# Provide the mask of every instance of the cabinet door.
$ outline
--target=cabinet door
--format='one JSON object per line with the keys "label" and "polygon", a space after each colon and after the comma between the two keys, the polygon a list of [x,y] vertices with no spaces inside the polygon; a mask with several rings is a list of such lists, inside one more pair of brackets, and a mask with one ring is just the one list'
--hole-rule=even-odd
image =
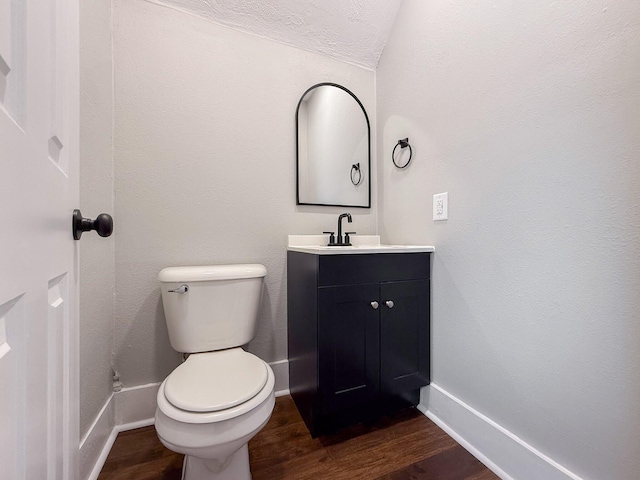
{"label": "cabinet door", "polygon": [[381,389],[383,394],[395,394],[416,389],[429,383],[430,375],[430,281],[426,279],[420,280],[384,283],[380,283],[380,351]]}
{"label": "cabinet door", "polygon": [[379,309],[372,307],[372,302],[379,302],[378,291],[378,283],[318,288],[319,302],[318,333],[319,355],[319,383],[324,409],[328,412],[358,404],[377,397],[379,393]]}

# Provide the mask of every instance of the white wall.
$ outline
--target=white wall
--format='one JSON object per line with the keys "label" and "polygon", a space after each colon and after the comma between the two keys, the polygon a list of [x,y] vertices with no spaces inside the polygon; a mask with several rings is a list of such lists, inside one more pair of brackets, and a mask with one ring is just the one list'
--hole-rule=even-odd
{"label": "white wall", "polygon": [[[286,359],[286,307],[285,250],[287,234],[318,233],[336,226],[338,216],[345,208],[295,207],[295,108],[300,97],[310,85],[325,81],[341,83],[361,99],[374,125],[375,116],[374,72],[231,29],[187,14],[141,0],[115,0],[114,5],[115,135],[114,149],[117,232],[116,243],[116,285],[115,364],[126,387],[162,380],[180,359],[168,342],[157,281],[158,271],[167,266],[245,262],[263,262],[268,272],[257,336],[248,349],[267,361]],[[376,233],[376,209],[348,209],[354,217],[351,227],[360,234]]]}
{"label": "white wall", "polygon": [[[87,478],[108,441],[114,426],[113,409],[105,408],[110,402],[112,390],[112,355],[114,344],[115,240],[119,226],[116,217],[114,234],[108,238],[101,238],[93,232],[83,234],[80,244],[79,272],[80,298],[80,472],[81,478]],[[94,218],[102,212],[114,214],[112,140],[113,100],[111,41],[111,0],[97,0],[79,3],[80,9],[80,207],[84,216]]]}
{"label": "white wall", "polygon": [[[377,90],[380,228],[385,242],[436,244],[433,272],[432,367],[434,383],[585,479],[635,479],[640,471],[640,241],[640,8],[635,0],[581,2],[451,2],[404,0],[377,71]],[[415,151],[411,167],[396,171],[389,157],[397,140],[408,136]],[[432,194],[449,191],[449,221],[434,223],[431,219]]]}
{"label": "white wall", "polygon": [[[84,216],[94,218],[102,212],[113,214],[114,208],[113,192],[112,131],[113,106],[112,101],[111,22],[110,0],[98,0],[80,3],[80,207]],[[80,245],[80,408],[80,437],[84,436],[109,397],[112,391],[111,359],[113,346],[113,336],[115,261],[114,248],[118,225],[116,218],[115,234],[108,238],[101,238],[93,232],[83,234]]]}

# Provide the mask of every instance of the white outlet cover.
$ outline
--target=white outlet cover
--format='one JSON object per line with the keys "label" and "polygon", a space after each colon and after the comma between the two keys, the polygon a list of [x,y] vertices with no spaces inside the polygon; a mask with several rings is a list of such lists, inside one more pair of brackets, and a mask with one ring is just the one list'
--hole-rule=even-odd
{"label": "white outlet cover", "polygon": [[448,220],[448,191],[443,193],[433,195],[433,220],[436,221]]}

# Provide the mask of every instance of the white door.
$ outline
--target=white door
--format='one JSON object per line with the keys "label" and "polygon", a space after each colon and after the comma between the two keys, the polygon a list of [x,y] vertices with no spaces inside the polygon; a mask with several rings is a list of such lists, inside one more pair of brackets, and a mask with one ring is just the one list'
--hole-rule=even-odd
{"label": "white door", "polygon": [[78,434],[78,341],[77,246],[71,234],[72,211],[78,204],[78,0],[0,0],[0,480],[44,480],[77,478]]}

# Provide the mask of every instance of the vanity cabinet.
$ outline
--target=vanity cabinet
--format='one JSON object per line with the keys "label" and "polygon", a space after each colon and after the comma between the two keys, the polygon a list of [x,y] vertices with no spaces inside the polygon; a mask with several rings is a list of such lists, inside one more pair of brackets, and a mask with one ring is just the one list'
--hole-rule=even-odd
{"label": "vanity cabinet", "polygon": [[429,383],[430,357],[430,253],[366,254],[319,255],[289,251],[287,261],[289,378],[291,394],[306,424],[314,436],[346,423],[361,420],[361,414],[376,415],[396,405],[418,404],[419,388]]}

